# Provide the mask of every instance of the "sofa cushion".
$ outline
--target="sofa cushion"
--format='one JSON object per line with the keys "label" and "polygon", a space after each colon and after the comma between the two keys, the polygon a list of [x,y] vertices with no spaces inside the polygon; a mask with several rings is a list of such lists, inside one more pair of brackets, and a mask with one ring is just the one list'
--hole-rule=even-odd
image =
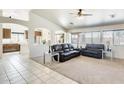
{"label": "sofa cushion", "polygon": [[61,55],[66,56],[66,57],[72,54],[72,52],[68,51],[70,52],[65,52],[61,53]]}
{"label": "sofa cushion", "polygon": [[64,49],[64,52],[69,52],[71,50],[68,49]]}
{"label": "sofa cushion", "polygon": [[73,53],[71,54],[78,53],[79,53],[79,51],[74,50],[69,52]]}
{"label": "sofa cushion", "polygon": [[104,44],[87,44],[86,47],[86,49],[103,49],[104,51]]}
{"label": "sofa cushion", "polygon": [[63,47],[64,52],[66,52],[70,51],[69,48],[68,44],[62,44],[62,49]]}
{"label": "sofa cushion", "polygon": [[62,47],[59,43],[58,45],[51,46],[54,47],[51,49],[54,49],[54,53],[56,51],[62,51]]}
{"label": "sofa cushion", "polygon": [[71,48],[68,50],[72,51],[75,49]]}
{"label": "sofa cushion", "polygon": [[74,49],[74,47],[70,44],[68,44],[70,52],[71,51],[75,50]]}
{"label": "sofa cushion", "polygon": [[85,53],[96,54],[98,54],[98,52],[93,50],[84,50]]}
{"label": "sofa cushion", "polygon": [[74,54],[79,53],[79,51],[74,51],[76,50],[73,51],[63,52],[62,55],[66,56]]}
{"label": "sofa cushion", "polygon": [[65,49],[69,49],[69,48],[68,44],[62,44],[62,48]]}

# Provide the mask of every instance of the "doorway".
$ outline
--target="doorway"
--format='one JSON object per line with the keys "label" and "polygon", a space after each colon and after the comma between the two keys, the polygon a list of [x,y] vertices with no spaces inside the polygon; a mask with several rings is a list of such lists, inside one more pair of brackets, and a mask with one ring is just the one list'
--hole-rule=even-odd
{"label": "doorway", "polygon": [[22,25],[10,23],[2,23],[2,30],[1,28],[2,32],[2,55],[14,54],[16,53],[24,55],[29,55],[29,51],[28,38],[28,28]]}

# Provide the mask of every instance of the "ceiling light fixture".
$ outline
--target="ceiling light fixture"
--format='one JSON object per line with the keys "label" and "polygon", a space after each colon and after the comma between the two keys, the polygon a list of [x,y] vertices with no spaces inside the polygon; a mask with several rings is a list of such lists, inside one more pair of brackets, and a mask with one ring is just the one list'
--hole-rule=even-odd
{"label": "ceiling light fixture", "polygon": [[70,22],[71,25],[74,25],[74,23]]}
{"label": "ceiling light fixture", "polygon": [[13,17],[9,16],[10,19]]}
{"label": "ceiling light fixture", "polygon": [[111,14],[110,17],[113,18],[115,17],[115,14]]}
{"label": "ceiling light fixture", "polygon": [[80,20],[85,18],[83,17],[85,16],[77,16],[76,18]]}

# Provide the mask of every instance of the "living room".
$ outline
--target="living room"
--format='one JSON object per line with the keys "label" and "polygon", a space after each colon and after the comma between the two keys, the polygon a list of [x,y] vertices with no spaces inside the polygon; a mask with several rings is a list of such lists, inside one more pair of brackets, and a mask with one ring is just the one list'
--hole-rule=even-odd
{"label": "living room", "polygon": [[[114,69],[117,69],[118,67],[114,68],[111,66],[122,66],[124,57],[123,56],[123,52],[120,52],[124,49],[123,44],[123,25],[124,25],[122,21],[123,19],[121,15],[123,15],[123,10],[89,10],[79,10],[71,10],[67,9],[57,10],[52,9],[54,10],[42,10],[42,14],[39,9],[38,11],[33,11],[37,14],[49,20],[54,23],[61,25],[66,29],[66,33],[64,42],[65,44],[61,46],[61,42],[58,42],[50,43],[51,45],[55,45],[53,50],[57,52],[65,51],[68,53],[62,54],[60,52],[59,58],[57,58],[57,53],[55,59],[57,61],[63,62],[64,60],[64,63],[51,62],[51,60],[49,54],[47,53],[46,52],[44,56],[44,52],[38,56],[33,58],[35,61],[48,67],[55,71],[56,71],[78,82],[79,83],[107,83],[123,83],[123,79],[119,76],[123,74],[119,71],[115,72],[117,73],[121,73],[117,75],[118,76],[114,78],[113,79]],[[81,55],[80,57],[78,53],[77,54],[68,56],[69,52],[67,52],[68,50],[66,43],[69,44],[73,45],[74,48],[81,50]],[[97,49],[95,48],[102,49],[103,51],[97,54],[93,50]],[[89,50],[82,50],[86,47],[86,48],[90,48],[90,50],[89,54],[85,52]],[[88,67],[92,68],[93,67],[95,71],[93,72],[92,73],[93,69],[84,68],[88,66],[84,66],[86,65],[90,65]],[[84,13],[83,17],[79,15],[80,11]],[[60,13],[62,21],[57,17],[55,16],[59,16]],[[97,63],[93,65],[90,64],[91,61]],[[53,42],[56,38],[56,34],[55,36],[51,41]],[[57,48],[61,48],[57,50],[56,50],[55,46],[58,45]],[[82,62],[89,62],[89,63],[85,64],[81,63]],[[105,71],[101,71],[106,68],[109,70]],[[101,64],[100,69],[97,65]],[[93,73],[97,73],[92,76],[90,75]],[[67,50],[61,50],[63,47]],[[63,22],[63,20],[65,20],[65,24],[61,22]],[[110,71],[110,68],[113,69],[113,71]],[[100,79],[105,79],[101,82]],[[53,15],[49,16],[49,13]],[[108,69],[108,63],[110,67]],[[85,73],[89,72],[88,75]],[[77,76],[77,73],[81,73],[79,74]],[[92,77],[93,78],[95,79],[93,81]],[[85,15],[85,11],[87,11],[86,13]],[[98,69],[96,72],[96,68]],[[44,57],[45,55],[46,59]],[[75,70],[72,69],[75,68]],[[49,53],[49,48],[48,51]],[[65,57],[63,56],[66,55]],[[74,57],[77,56],[79,57]],[[91,57],[86,57],[89,56]],[[102,73],[104,72],[105,74]]]}
{"label": "living room", "polygon": [[[7,64],[11,64],[3,61],[9,59],[7,60],[11,61],[12,66],[16,66],[17,73],[22,75],[13,75],[14,78],[10,78],[2,83],[29,83],[27,84],[33,83],[48,83],[52,84],[59,83],[68,83],[91,84],[106,84],[111,83],[113,84],[124,83],[123,74],[124,68],[123,70],[124,64],[123,65],[124,58],[123,54],[124,46],[123,48],[124,42],[124,16],[123,18],[124,10],[122,9],[117,10],[115,9],[106,10],[108,9],[73,9],[33,9],[31,10],[27,10],[29,13],[29,20],[15,19],[13,15],[9,16],[2,16],[0,21],[1,25],[5,23],[17,24],[26,26],[29,29],[28,34],[29,40],[28,38],[29,53],[25,55],[21,53],[22,54],[9,55],[5,56],[1,53],[1,60],[6,68],[8,68]],[[23,77],[23,74],[27,74],[27,71],[25,71],[25,67],[29,69],[31,73],[34,72],[36,77],[39,77],[44,82],[42,82],[38,78],[38,82],[35,77],[29,81],[29,77]],[[40,77],[45,74],[46,73],[48,78],[53,77],[57,79],[61,78],[54,75],[55,73],[60,75],[64,78],[68,78],[60,82],[57,81],[52,78],[52,80],[45,77]],[[36,70],[37,66],[38,68],[43,67],[45,72],[39,71]],[[22,81],[16,80],[15,78],[20,76],[22,79]],[[1,38],[1,51],[2,52],[3,42],[2,38]],[[9,77],[13,77],[10,74],[5,74]],[[15,65],[14,60],[18,61]],[[26,60],[30,60],[32,62],[27,62]],[[18,12],[21,10],[13,10]],[[36,64],[36,68],[32,67]],[[26,58],[25,61],[23,59],[23,57]],[[51,76],[51,72],[54,73]],[[25,9],[24,9],[20,11],[26,10]],[[1,32],[1,37],[2,37],[2,34]],[[23,49],[25,48],[21,48],[21,50]],[[115,76],[113,75],[118,74]],[[24,69],[25,73],[23,71]]]}
{"label": "living room", "polygon": [[43,93],[41,92],[50,93],[67,93],[84,93],[82,92],[89,93],[124,93],[124,86],[123,88],[124,80],[124,52],[123,54],[124,46],[124,0],[70,0],[19,0],[1,0],[0,5],[0,88],[0,92],[7,93]]}

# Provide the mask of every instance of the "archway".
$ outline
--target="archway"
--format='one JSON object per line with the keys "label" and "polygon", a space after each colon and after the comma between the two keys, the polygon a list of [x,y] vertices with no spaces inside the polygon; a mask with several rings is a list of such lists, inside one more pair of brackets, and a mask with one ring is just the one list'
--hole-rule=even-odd
{"label": "archway", "polygon": [[60,31],[56,31],[55,34],[55,43],[57,44],[61,43],[65,43],[66,41],[66,33],[64,31],[58,30]]}
{"label": "archway", "polygon": [[31,55],[29,56],[34,57],[43,56],[43,52],[45,51],[48,52],[49,50],[49,46],[50,46],[52,41],[51,38],[51,31],[50,31],[46,28],[39,27],[37,28],[32,29],[32,32],[30,37],[32,40],[31,41],[33,42],[30,42],[30,53]]}
{"label": "archway", "polygon": [[[1,23],[2,27],[1,31],[2,29],[2,54],[9,53],[18,52],[24,55],[25,53],[26,55],[29,54],[28,38],[28,27],[27,27],[23,25],[12,23]],[[5,31],[3,30],[8,29],[10,32],[10,38],[4,36]],[[18,50],[14,48],[12,48],[13,47],[18,47],[19,45],[19,49]],[[10,50],[9,47],[7,50],[7,46],[11,46],[11,48]]]}

